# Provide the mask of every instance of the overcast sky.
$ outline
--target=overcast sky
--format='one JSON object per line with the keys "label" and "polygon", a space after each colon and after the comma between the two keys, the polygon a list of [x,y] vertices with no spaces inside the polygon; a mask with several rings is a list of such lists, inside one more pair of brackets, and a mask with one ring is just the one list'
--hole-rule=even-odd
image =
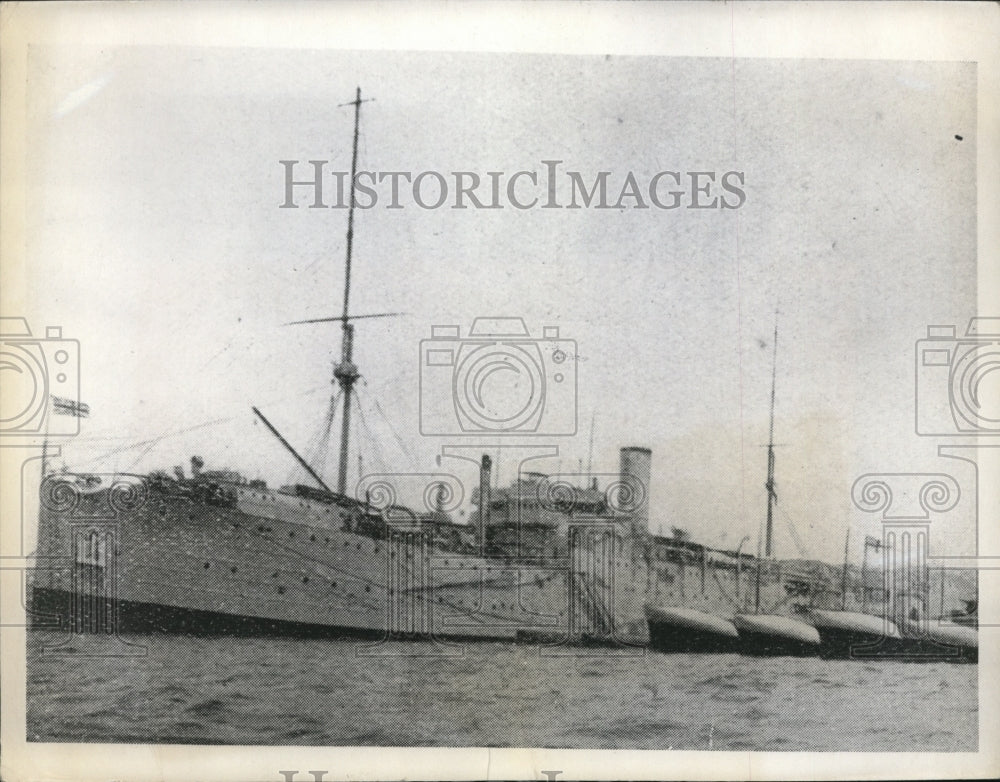
{"label": "overcast sky", "polygon": [[[284,327],[287,321],[340,314],[347,215],[344,210],[284,209],[283,160],[325,159],[329,169],[349,170],[353,109],[343,106],[358,85],[375,101],[363,105],[358,168],[379,171],[544,171],[543,160],[555,159],[589,179],[608,170],[614,193],[631,170],[642,183],[659,171],[743,171],[746,200],[740,209],[423,210],[404,197],[405,208],[361,210],[356,214],[352,312],[407,312],[399,318],[358,321],[356,347],[363,419],[380,444],[363,443],[364,471],[433,471],[441,446],[457,440],[421,436],[418,424],[420,343],[437,323],[469,327],[476,316],[522,316],[533,336],[552,324],[578,345],[578,435],[539,441],[559,445],[560,455],[536,468],[572,473],[587,463],[593,419],[593,472],[614,472],[620,445],[653,448],[652,528],[686,527],[699,542],[735,547],[745,534],[756,540],[763,515],[773,327],[778,310],[777,403],[778,556],[797,556],[792,523],[807,555],[838,561],[846,529],[879,535],[878,520],[851,508],[850,484],[866,472],[944,471],[971,489],[971,468],[935,456],[936,442],[913,434],[914,344],[932,323],[965,326],[975,309],[976,72],[973,64],[305,51],[143,47],[35,49],[30,58],[28,256],[34,284],[33,326],[59,324],[82,344],[82,397],[93,409],[80,437],[63,450],[70,467],[143,471],[185,463],[190,455],[281,484],[292,473],[292,460],[252,417],[254,403],[302,450],[322,427],[340,334],[336,324]],[[971,551],[971,508],[965,499],[945,523],[952,554]],[[119,437],[127,445],[171,432],[154,446],[111,452]],[[512,478],[514,461],[503,457],[501,481]],[[323,472],[333,482],[335,452]]]}

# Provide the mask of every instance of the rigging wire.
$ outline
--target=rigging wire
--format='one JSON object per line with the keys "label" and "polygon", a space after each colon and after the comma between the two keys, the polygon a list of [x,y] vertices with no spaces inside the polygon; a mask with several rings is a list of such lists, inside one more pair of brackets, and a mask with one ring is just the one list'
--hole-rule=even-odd
{"label": "rigging wire", "polygon": [[313,457],[313,461],[316,465],[316,469],[320,476],[324,474],[329,455],[329,445],[338,402],[342,395],[342,390],[338,388],[336,394],[331,398],[325,423],[316,448],[316,452]]}
{"label": "rigging wire", "polygon": [[783,507],[779,506],[779,511],[785,521],[797,550],[802,558],[808,559],[809,555],[798,533],[793,521]]}
{"label": "rigging wire", "polygon": [[[159,441],[155,441],[151,443],[144,449],[130,462],[126,468],[127,472],[133,471],[141,460],[152,451],[155,446],[158,445]],[[118,471],[116,467],[116,472]]]}
{"label": "rigging wire", "polygon": [[408,461],[411,469],[417,470],[417,461],[414,455],[393,425],[391,421],[385,413],[377,398],[373,397],[374,406],[376,410],[388,426],[404,456]]}
{"label": "rigging wire", "polygon": [[[148,450],[157,445],[166,439],[210,427],[241,420],[246,417],[242,414],[209,420],[191,426],[165,432],[127,445],[123,444],[93,457],[75,463],[80,467],[102,461],[128,451],[149,446]],[[65,445],[73,445],[103,442],[128,441],[134,438],[126,437],[110,437],[76,438]],[[264,404],[277,404],[310,395],[329,386],[325,385],[302,393],[268,401]]]}
{"label": "rigging wire", "polygon": [[[370,443],[370,447],[374,455],[375,460],[379,468],[383,472],[390,472],[387,463],[383,457],[382,449],[379,447],[378,440],[375,436],[368,422],[360,403],[360,400],[356,399],[359,425],[364,427],[367,437],[366,441]],[[359,476],[359,479],[364,476]]]}
{"label": "rigging wire", "polygon": [[[135,440],[136,435],[77,435],[72,439],[71,444],[125,441],[135,441],[129,448],[139,447],[153,439],[157,439],[185,433],[209,426],[241,419],[244,415],[240,414],[224,418],[211,419],[180,429],[160,433],[143,440]],[[270,405],[281,404],[288,401],[311,395],[328,388],[328,383],[294,395],[289,395],[264,401],[263,405]]]}
{"label": "rigging wire", "polygon": [[794,522],[782,506],[778,508],[789,529],[793,540],[801,558],[813,563],[810,567],[817,581],[825,580],[822,565],[810,556],[797,532]]}
{"label": "rigging wire", "polygon": [[[326,477],[325,470],[329,455],[329,442],[338,404],[341,397],[341,390],[338,389],[336,393],[331,396],[327,408],[327,413],[321,426],[315,431],[304,449],[306,460],[320,476]],[[302,482],[300,478],[305,479],[305,473],[301,466],[296,464],[291,468],[286,478],[286,483],[297,483]]]}

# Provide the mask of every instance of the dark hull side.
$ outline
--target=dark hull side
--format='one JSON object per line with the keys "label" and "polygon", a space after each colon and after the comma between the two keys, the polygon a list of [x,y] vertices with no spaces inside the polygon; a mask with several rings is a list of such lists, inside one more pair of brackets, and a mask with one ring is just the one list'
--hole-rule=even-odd
{"label": "dark hull side", "polygon": [[851,659],[857,656],[862,658],[866,657],[865,649],[869,651],[866,656],[871,657],[871,650],[875,649],[883,640],[889,640],[885,635],[854,630],[817,627],[821,638],[820,655],[825,658],[832,659]]}
{"label": "dark hull side", "polygon": [[740,645],[739,639],[707,630],[650,620],[649,625],[650,647],[656,651],[666,653],[735,653],[739,651]]}
{"label": "dark hull side", "polygon": [[388,640],[420,637],[419,634],[397,634],[390,637],[384,631],[262,618],[125,600],[112,601],[77,600],[74,605],[74,595],[65,591],[34,587],[30,594],[29,615],[32,625],[40,628],[59,629],[76,634],[150,635],[161,634],[175,634],[200,637],[272,637],[333,640],[342,639]]}
{"label": "dark hull side", "polygon": [[937,662],[978,663],[978,647],[957,645],[951,645],[928,638],[903,637],[899,638],[884,637],[873,640],[870,644],[856,644],[851,648],[849,656],[853,659],[866,660],[892,660],[904,662]]}
{"label": "dark hull side", "polygon": [[816,656],[819,652],[818,645],[768,633],[758,633],[741,629],[739,643],[739,651],[743,654],[753,656]]}

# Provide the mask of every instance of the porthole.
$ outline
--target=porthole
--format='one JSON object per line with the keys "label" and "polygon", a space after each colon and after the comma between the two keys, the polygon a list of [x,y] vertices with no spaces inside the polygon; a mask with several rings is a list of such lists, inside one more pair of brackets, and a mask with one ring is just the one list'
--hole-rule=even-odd
{"label": "porthole", "polygon": [[304,576],[303,578],[302,576],[302,582],[303,584],[307,584],[309,582],[309,578],[308,576]]}
{"label": "porthole", "polygon": [[236,573],[237,571],[237,567],[235,566],[230,567],[231,573]]}
{"label": "porthole", "polygon": [[272,574],[272,578],[277,578],[279,574],[277,573],[279,572],[275,572],[273,573]]}
{"label": "porthole", "polygon": [[283,586],[279,586],[277,590],[278,592],[278,594],[284,594],[285,592],[285,587]]}
{"label": "porthole", "polygon": [[365,585],[364,590],[366,592],[370,592],[370,585]]}
{"label": "porthole", "polygon": [[209,562],[205,562],[204,564],[204,568],[207,569],[211,568],[210,567],[210,563]]}
{"label": "porthole", "polygon": [[334,588],[338,587],[337,586],[337,582],[336,581],[332,581],[331,583],[331,587]]}
{"label": "porthole", "polygon": [[316,540],[316,536],[314,535],[310,535],[310,541],[315,542]]}
{"label": "porthole", "polygon": [[289,538],[294,538],[294,531],[289,531],[288,536],[289,534]]}

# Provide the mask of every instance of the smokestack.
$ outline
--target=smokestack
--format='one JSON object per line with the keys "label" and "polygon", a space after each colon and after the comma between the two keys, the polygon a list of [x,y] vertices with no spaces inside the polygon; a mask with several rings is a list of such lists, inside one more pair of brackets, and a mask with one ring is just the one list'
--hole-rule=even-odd
{"label": "smokestack", "polygon": [[491,474],[492,462],[489,456],[484,454],[481,458],[479,492],[479,525],[478,534],[480,551],[485,552],[486,529],[489,522],[489,509],[491,498]]}
{"label": "smokestack", "polygon": [[642,535],[649,534],[649,496],[651,469],[651,449],[639,447],[626,447],[620,449],[620,480],[634,492],[627,502],[624,498],[621,504],[628,511],[633,532]]}
{"label": "smokestack", "polygon": [[201,457],[196,455],[197,456],[192,456],[190,460],[192,476],[196,478],[199,476],[204,465],[204,461]]}

